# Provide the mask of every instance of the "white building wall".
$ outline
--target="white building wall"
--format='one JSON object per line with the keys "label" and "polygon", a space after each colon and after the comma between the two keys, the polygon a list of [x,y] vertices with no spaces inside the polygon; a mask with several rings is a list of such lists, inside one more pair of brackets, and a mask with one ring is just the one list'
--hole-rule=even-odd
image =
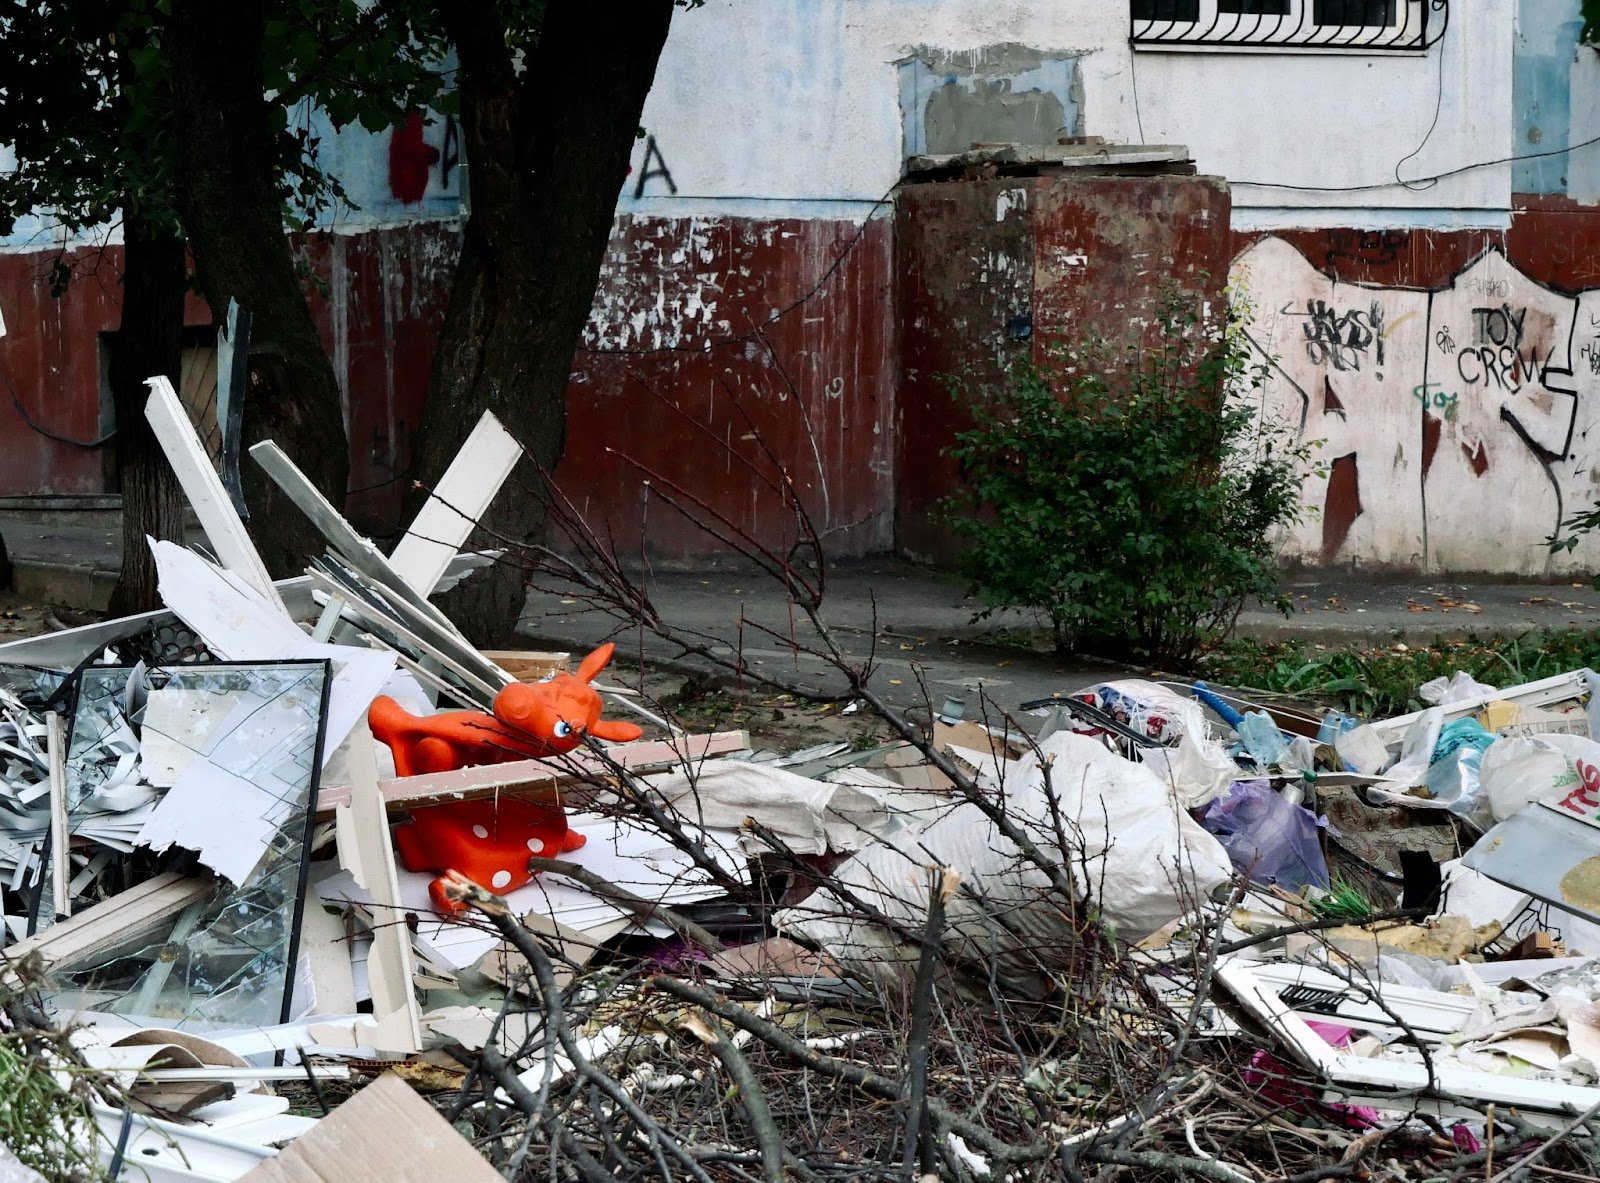
{"label": "white building wall", "polygon": [[[678,191],[653,178],[639,199],[631,182],[618,212],[828,216],[878,201],[901,177],[903,134],[900,63],[924,49],[951,54],[986,50],[993,77],[1024,50],[1079,57],[1083,133],[1122,143],[1179,143],[1189,145],[1201,170],[1233,181],[1239,227],[1303,226],[1444,227],[1506,225],[1510,201],[1509,165],[1480,168],[1427,185],[1397,185],[1393,174],[1417,178],[1512,154],[1512,0],[1452,0],[1445,40],[1427,53],[1350,54],[1327,52],[1130,49],[1127,0],[712,0],[677,17],[643,118]],[[1240,184],[1246,180],[1331,188],[1309,192]],[[1373,184],[1383,187],[1351,193],[1330,190]]]}

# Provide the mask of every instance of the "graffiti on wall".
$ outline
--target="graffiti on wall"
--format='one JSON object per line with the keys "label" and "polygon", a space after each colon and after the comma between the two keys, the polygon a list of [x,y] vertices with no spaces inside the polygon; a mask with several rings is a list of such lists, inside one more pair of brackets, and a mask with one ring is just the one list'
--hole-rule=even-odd
{"label": "graffiti on wall", "polygon": [[1306,477],[1306,502],[1314,511],[1286,540],[1287,556],[1309,564],[1351,564],[1399,569],[1539,575],[1592,567],[1600,556],[1600,545],[1587,541],[1575,551],[1552,556],[1546,542],[1565,518],[1595,501],[1600,419],[1600,290],[1565,296],[1527,278],[1496,249],[1479,256],[1440,291],[1379,287],[1331,280],[1282,239],[1267,237],[1235,260],[1233,277],[1252,303],[1250,340],[1271,363],[1262,414],[1308,441],[1322,441],[1316,470]]}
{"label": "graffiti on wall", "polygon": [[[391,131],[388,149],[388,172],[390,195],[403,205],[420,204],[429,191],[430,183],[434,183],[440,191],[451,192],[452,175],[460,166],[460,141],[458,127],[453,115],[447,115],[430,127],[421,111],[414,111]],[[437,138],[438,144],[429,141]]]}

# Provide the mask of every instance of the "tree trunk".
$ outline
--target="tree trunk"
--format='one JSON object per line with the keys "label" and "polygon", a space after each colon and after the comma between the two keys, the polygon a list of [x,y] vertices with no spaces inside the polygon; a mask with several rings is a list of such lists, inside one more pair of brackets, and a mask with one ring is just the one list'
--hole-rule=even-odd
{"label": "tree trunk", "polygon": [[[230,296],[253,314],[242,446],[273,438],[336,507],[344,504],[349,466],[341,393],[309,309],[285,231],[274,118],[282,116],[265,97],[263,74],[264,18],[262,0],[175,0],[170,25],[176,114],[176,200],[196,263],[197,280],[217,324],[224,323]],[[298,573],[321,545],[312,528],[248,457],[240,463],[251,534],[268,569],[276,576]]]}
{"label": "tree trunk", "polygon": [[[506,47],[505,26],[494,3],[444,6],[441,12],[457,51],[464,153],[467,162],[470,211],[420,434],[416,469],[428,484],[438,479],[485,408],[494,412],[547,472],[553,469],[565,446],[565,392],[574,353],[592,305],[599,270],[642,112],[672,16],[673,0],[608,5],[555,0],[548,4],[537,51],[519,74]],[[527,592],[517,569],[498,565],[470,579],[448,599],[447,610],[470,638],[487,645],[509,641]],[[484,522],[493,533],[529,542],[541,541],[545,524],[535,469],[525,460],[503,488]],[[475,543],[494,545],[486,533]]]}
{"label": "tree trunk", "polygon": [[187,286],[185,246],[181,238],[152,224],[134,210],[135,201],[125,203],[123,300],[120,329],[111,342],[109,376],[115,411],[115,450],[119,468],[122,509],[123,561],[109,608],[114,615],[129,615],[159,608],[155,565],[145,537],[182,542],[186,501],[174,473],[143,414],[148,394],[145,379],[164,374],[177,388],[181,371],[183,307]]}

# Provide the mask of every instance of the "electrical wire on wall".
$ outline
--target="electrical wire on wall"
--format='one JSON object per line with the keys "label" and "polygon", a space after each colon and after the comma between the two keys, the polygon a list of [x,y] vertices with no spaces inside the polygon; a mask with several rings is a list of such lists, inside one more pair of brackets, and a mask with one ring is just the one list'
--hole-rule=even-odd
{"label": "electrical wire on wall", "polygon": [[87,449],[94,449],[104,446],[115,438],[117,432],[114,428],[109,432],[95,440],[81,440],[60,434],[36,422],[25,407],[7,375],[0,374],[0,379],[4,380],[14,408],[18,415],[27,426],[40,435],[53,441],[70,446]]}
{"label": "electrical wire on wall", "polygon": [[[1432,119],[1422,139],[1413,151],[1399,160],[1395,165],[1394,176],[1397,183],[1411,191],[1423,191],[1437,185],[1439,178],[1424,178],[1408,181],[1401,177],[1401,168],[1405,163],[1418,157],[1431,139],[1438,125],[1442,111],[1445,54],[1443,49],[1445,37],[1441,37],[1437,43],[1438,59],[1436,101]],[[1447,27],[1445,36],[1449,35]]]}

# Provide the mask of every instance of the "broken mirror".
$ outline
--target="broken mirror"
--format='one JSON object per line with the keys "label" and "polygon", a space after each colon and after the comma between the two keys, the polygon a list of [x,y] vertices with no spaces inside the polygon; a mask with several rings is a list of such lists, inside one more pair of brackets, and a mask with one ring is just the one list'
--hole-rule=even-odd
{"label": "broken mirror", "polygon": [[195,853],[198,874],[217,873],[207,892],[180,910],[133,925],[113,943],[51,967],[52,1005],[63,1010],[104,1011],[181,1030],[271,1024],[287,1020],[304,889],[305,860],[314,808],[330,669],[325,661],[286,661],[270,663],[211,663],[152,668],[95,668],[83,671],[68,756],[69,823],[75,860],[85,840],[129,851],[136,845],[158,853],[174,846]]}

